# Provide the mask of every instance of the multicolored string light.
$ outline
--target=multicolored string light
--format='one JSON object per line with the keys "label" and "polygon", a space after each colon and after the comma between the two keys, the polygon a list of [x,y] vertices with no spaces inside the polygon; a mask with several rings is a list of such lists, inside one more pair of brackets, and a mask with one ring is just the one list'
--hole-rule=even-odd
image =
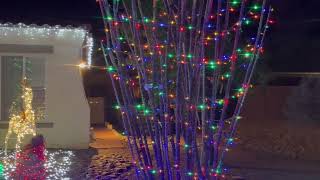
{"label": "multicolored string light", "polygon": [[272,8],[268,6],[266,0],[214,0],[196,1],[178,0],[174,1],[160,0],[147,1],[137,0],[126,1],[122,0],[97,0],[100,6],[105,27],[106,39],[101,42],[107,65],[104,69],[109,73],[117,101],[115,108],[121,112],[123,123],[129,146],[136,169],[136,178],[149,179],[215,179],[226,177],[223,158],[238,138],[233,137],[246,94],[252,85],[250,84],[257,60],[263,51],[263,41],[269,25],[274,23],[271,17]]}

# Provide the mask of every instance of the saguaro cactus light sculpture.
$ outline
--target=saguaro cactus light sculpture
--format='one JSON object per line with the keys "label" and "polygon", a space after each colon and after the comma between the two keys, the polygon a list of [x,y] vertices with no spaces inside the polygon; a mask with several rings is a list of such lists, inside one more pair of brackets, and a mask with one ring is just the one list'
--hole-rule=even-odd
{"label": "saguaro cactus light sculpture", "polygon": [[21,111],[15,111],[10,114],[9,121],[9,125],[8,132],[5,139],[5,155],[7,155],[7,149],[9,138],[13,135],[11,134],[15,134],[17,138],[15,149],[16,147],[16,152],[20,152],[21,148],[21,143],[25,136],[28,135],[35,136],[36,134],[36,129],[35,114],[33,110],[32,105],[33,95],[32,88],[27,85],[27,79],[28,78],[24,77],[21,84],[22,88],[22,96],[21,94],[22,104]]}

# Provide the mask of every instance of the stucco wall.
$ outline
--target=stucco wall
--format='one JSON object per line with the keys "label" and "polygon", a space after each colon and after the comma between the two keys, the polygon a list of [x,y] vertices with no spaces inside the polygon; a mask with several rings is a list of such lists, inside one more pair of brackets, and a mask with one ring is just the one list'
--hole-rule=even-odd
{"label": "stucco wall", "polygon": [[[76,65],[80,63],[82,57],[81,53],[84,40],[85,37],[74,37],[74,32],[70,31],[61,37],[54,36],[35,38],[31,39],[28,37],[22,35],[18,36],[14,32],[5,36],[0,37],[1,39],[0,44],[42,45],[48,45],[53,46],[53,53],[18,53],[13,50],[10,52],[0,52],[0,56],[7,55],[25,55],[29,57],[37,56],[45,58],[47,62],[46,75],[46,88],[47,97],[46,101],[47,107],[47,119],[42,121],[52,123],[52,127],[45,127],[39,126],[38,132],[44,135],[46,139],[48,148],[66,148],[79,149],[88,148],[89,140],[90,116],[88,103],[85,96],[82,80],[79,69]],[[0,127],[0,146],[2,146],[7,129]],[[4,126],[6,122],[0,120],[0,125]]]}
{"label": "stucco wall", "polygon": [[271,122],[281,122],[286,120],[284,113],[284,109],[286,105],[287,98],[292,92],[292,86],[268,86],[264,87],[262,86],[258,86],[250,90],[245,103],[242,113],[243,118],[251,123],[255,123],[262,124],[266,123],[267,124]]}
{"label": "stucco wall", "polygon": [[254,153],[258,152],[259,154],[266,153],[279,157],[289,159],[300,159],[316,161],[320,159],[319,153],[320,151],[320,144],[319,140],[320,134],[320,123],[306,120],[298,121],[291,120],[286,117],[284,113],[287,101],[292,93],[294,86],[271,86],[263,87],[259,86],[250,90],[246,100],[242,114],[243,118],[239,121],[236,138],[239,138],[238,144],[238,148]]}

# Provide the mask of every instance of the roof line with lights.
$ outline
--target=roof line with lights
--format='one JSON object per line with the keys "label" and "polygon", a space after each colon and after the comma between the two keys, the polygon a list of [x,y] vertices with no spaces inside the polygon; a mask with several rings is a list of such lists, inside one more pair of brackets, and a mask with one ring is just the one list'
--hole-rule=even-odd
{"label": "roof line with lights", "polygon": [[42,37],[47,37],[51,35],[62,36],[67,32],[75,31],[74,32],[76,33],[73,33],[73,38],[79,38],[83,39],[84,43],[85,44],[81,47],[84,48],[88,48],[87,55],[87,65],[91,67],[92,61],[92,56],[94,40],[91,34],[88,29],[85,26],[81,27],[74,27],[70,25],[64,27],[59,25],[51,26],[47,24],[42,25],[38,25],[34,24],[27,25],[23,23],[14,24],[12,23],[3,23],[5,24],[0,23],[0,38],[2,35],[7,36],[8,33],[17,31],[18,36],[22,35],[27,36],[28,36],[32,39]]}

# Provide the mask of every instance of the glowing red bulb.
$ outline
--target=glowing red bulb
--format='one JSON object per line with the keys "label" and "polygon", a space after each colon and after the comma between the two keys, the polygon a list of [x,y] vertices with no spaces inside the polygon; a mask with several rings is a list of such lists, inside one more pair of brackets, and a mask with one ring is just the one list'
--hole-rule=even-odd
{"label": "glowing red bulb", "polygon": [[227,105],[229,104],[229,99],[224,99],[224,104]]}
{"label": "glowing red bulb", "polygon": [[113,23],[114,26],[118,26],[120,24],[116,21],[114,22]]}
{"label": "glowing red bulb", "polygon": [[137,23],[135,27],[136,27],[137,30],[140,30],[141,28],[141,24],[139,23]]}
{"label": "glowing red bulb", "polygon": [[232,55],[230,58],[231,61],[234,62],[237,60],[237,56],[236,55]]}
{"label": "glowing red bulb", "polygon": [[268,23],[273,24],[276,22],[273,20],[269,20]]}

